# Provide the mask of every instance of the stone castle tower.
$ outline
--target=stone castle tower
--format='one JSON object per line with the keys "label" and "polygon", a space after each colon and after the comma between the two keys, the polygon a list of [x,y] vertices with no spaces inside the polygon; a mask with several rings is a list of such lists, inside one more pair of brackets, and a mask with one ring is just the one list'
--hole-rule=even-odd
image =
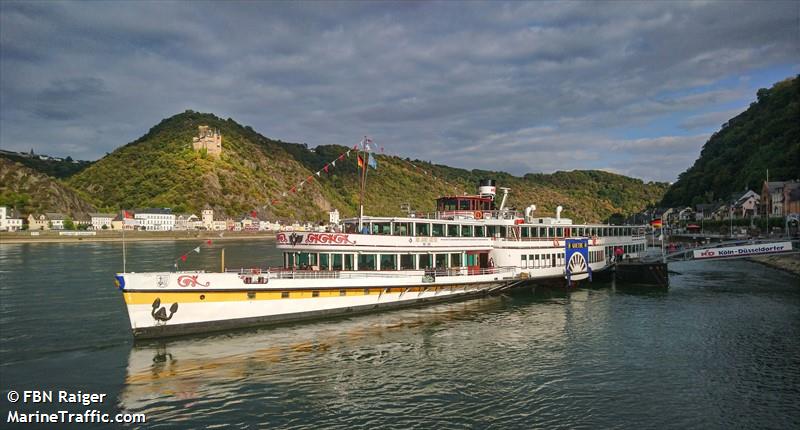
{"label": "stone castle tower", "polygon": [[193,137],[193,150],[198,151],[205,149],[209,155],[219,157],[222,152],[222,137],[218,130],[211,130],[208,126],[202,125],[198,127],[199,131],[199,135],[197,137]]}

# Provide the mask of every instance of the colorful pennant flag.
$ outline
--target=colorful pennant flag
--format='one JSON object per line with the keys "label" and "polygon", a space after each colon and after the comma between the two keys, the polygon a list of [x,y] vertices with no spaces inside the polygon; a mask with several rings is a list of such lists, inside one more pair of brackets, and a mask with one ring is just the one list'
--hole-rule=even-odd
{"label": "colorful pennant flag", "polygon": [[365,164],[364,165],[364,161],[360,154],[357,157],[357,163],[359,168],[364,168]]}
{"label": "colorful pennant flag", "polygon": [[180,257],[181,261],[185,262],[187,259],[187,255],[185,254]]}
{"label": "colorful pennant flag", "polygon": [[378,170],[377,169],[377,161],[375,156],[373,155],[375,154],[368,154],[368,165],[374,169]]}
{"label": "colorful pennant flag", "polygon": [[662,220],[660,219],[657,219],[650,221],[650,225],[654,228],[661,228],[662,226]]}
{"label": "colorful pennant flag", "polygon": [[328,171],[330,164],[326,164],[323,168],[323,171],[326,173],[328,173]]}
{"label": "colorful pennant flag", "polygon": [[199,254],[200,252],[200,248],[199,246],[195,248],[194,247],[193,251]]}

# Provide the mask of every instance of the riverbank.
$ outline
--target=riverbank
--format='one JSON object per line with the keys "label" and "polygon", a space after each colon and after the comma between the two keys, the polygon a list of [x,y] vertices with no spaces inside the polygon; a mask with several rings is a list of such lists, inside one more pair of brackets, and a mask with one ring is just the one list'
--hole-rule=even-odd
{"label": "riverbank", "polygon": [[768,256],[752,257],[751,260],[769,267],[784,271],[795,275],[800,276],[800,254],[794,254],[788,255],[776,255]]}
{"label": "riverbank", "polygon": [[[275,240],[275,232],[237,232],[227,231],[223,232],[207,231],[179,232],[181,231],[155,232],[134,231],[125,233],[125,241],[130,242],[157,241],[190,241],[210,239],[216,241],[247,240]],[[80,236],[63,236],[54,231],[44,231],[34,236],[28,232],[0,233],[0,245],[9,244],[32,243],[71,243],[94,242],[123,242],[122,232],[112,232],[106,231],[98,232],[94,235]]]}

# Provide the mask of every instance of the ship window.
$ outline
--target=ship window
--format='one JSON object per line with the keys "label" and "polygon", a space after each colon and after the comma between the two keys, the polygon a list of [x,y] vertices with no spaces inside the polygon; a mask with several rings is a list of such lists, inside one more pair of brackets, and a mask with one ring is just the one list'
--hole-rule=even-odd
{"label": "ship window", "polygon": [[522,227],[521,230],[521,236],[522,238],[526,238],[530,237],[530,228],[528,227]]}
{"label": "ship window", "polygon": [[459,200],[459,210],[470,210],[470,202],[469,200],[465,200],[461,199],[463,200]]}
{"label": "ship window", "polygon": [[563,229],[561,227],[557,227],[559,228],[556,228],[556,237],[563,237]]}
{"label": "ship window", "polygon": [[372,223],[372,234],[379,235],[388,235],[392,232],[390,228],[391,224],[389,222],[385,222],[379,223],[375,222],[377,223]]}
{"label": "ship window", "polygon": [[500,237],[504,237],[503,238],[507,237],[507,228],[504,226],[499,226],[499,229]]}
{"label": "ship window", "polygon": [[446,268],[447,266],[448,254],[435,254],[435,267],[438,268]]}
{"label": "ship window", "polygon": [[290,268],[294,267],[294,253],[285,253],[285,268]]}
{"label": "ship window", "polygon": [[461,233],[462,237],[472,237],[472,226],[466,225],[462,225],[461,228]]}
{"label": "ship window", "polygon": [[527,266],[527,255],[521,255],[520,267],[522,268],[526,268]]}
{"label": "ship window", "polygon": [[344,223],[344,232],[347,233],[356,233],[357,231],[357,224],[353,222],[348,222]]}
{"label": "ship window", "polygon": [[550,227],[549,227],[545,230],[547,230],[547,237],[550,238],[554,237],[554,228]]}
{"label": "ship window", "polygon": [[380,254],[380,270],[396,270],[396,254]]}
{"label": "ship window", "polygon": [[551,254],[551,263],[550,267],[555,267],[556,265],[556,254]]}
{"label": "ship window", "polygon": [[448,224],[447,227],[447,236],[450,237],[455,237],[459,236],[459,226],[454,224]]}
{"label": "ship window", "polygon": [[285,291],[281,292],[281,298],[289,298],[290,295],[288,291]]}
{"label": "ship window", "polygon": [[313,291],[312,292],[312,297],[319,297],[319,291],[315,290]]}
{"label": "ship window", "polygon": [[358,257],[358,270],[376,270],[376,254],[359,254]]}
{"label": "ship window", "polygon": [[460,267],[461,265],[461,254],[459,253],[453,253],[451,254],[450,255],[450,267]]}
{"label": "ship window", "polygon": [[488,237],[494,237],[498,231],[497,226],[491,225],[489,226],[487,226],[487,231]]}
{"label": "ship window", "polygon": [[415,264],[415,254],[404,254],[400,256],[400,266],[401,270],[412,270],[416,269]]}
{"label": "ship window", "polygon": [[429,236],[430,226],[430,224],[426,223],[422,223],[418,222],[417,224],[416,222],[416,236]]}
{"label": "ship window", "polygon": [[319,266],[320,270],[329,270],[329,254],[325,253],[321,253],[320,255],[319,253]]}
{"label": "ship window", "polygon": [[442,224],[432,224],[432,236],[435,237],[443,237],[445,236],[445,232],[444,225]]}
{"label": "ship window", "polygon": [[342,296],[346,296],[346,291],[345,289],[341,289],[340,291],[339,289],[339,295]]}
{"label": "ship window", "polygon": [[411,223],[407,223],[403,222],[404,223],[394,223],[394,227],[393,232],[394,235],[403,236],[411,236]]}
{"label": "ship window", "polygon": [[344,270],[354,270],[354,258],[353,254],[344,254]]}
{"label": "ship window", "polygon": [[419,257],[419,268],[422,269],[426,269],[431,267],[431,255],[429,254],[420,254]]}
{"label": "ship window", "polygon": [[309,254],[304,252],[297,254],[297,266],[301,268],[306,268],[309,264]]}
{"label": "ship window", "polygon": [[343,269],[342,260],[342,254],[332,254],[332,270],[341,270]]}
{"label": "ship window", "polygon": [[452,211],[456,210],[456,200],[454,199],[444,199],[440,200],[440,209],[446,211]]}
{"label": "ship window", "polygon": [[474,229],[474,236],[477,237],[485,237],[485,231],[484,226],[475,226]]}

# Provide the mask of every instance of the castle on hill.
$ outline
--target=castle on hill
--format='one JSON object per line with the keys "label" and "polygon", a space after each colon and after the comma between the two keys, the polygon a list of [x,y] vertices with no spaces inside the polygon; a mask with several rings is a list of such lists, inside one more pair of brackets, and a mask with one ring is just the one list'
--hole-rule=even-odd
{"label": "castle on hill", "polygon": [[222,150],[222,139],[221,135],[217,129],[210,129],[208,126],[202,125],[198,127],[199,131],[199,135],[193,138],[193,149],[196,151],[206,150],[208,154],[217,157],[221,156]]}

